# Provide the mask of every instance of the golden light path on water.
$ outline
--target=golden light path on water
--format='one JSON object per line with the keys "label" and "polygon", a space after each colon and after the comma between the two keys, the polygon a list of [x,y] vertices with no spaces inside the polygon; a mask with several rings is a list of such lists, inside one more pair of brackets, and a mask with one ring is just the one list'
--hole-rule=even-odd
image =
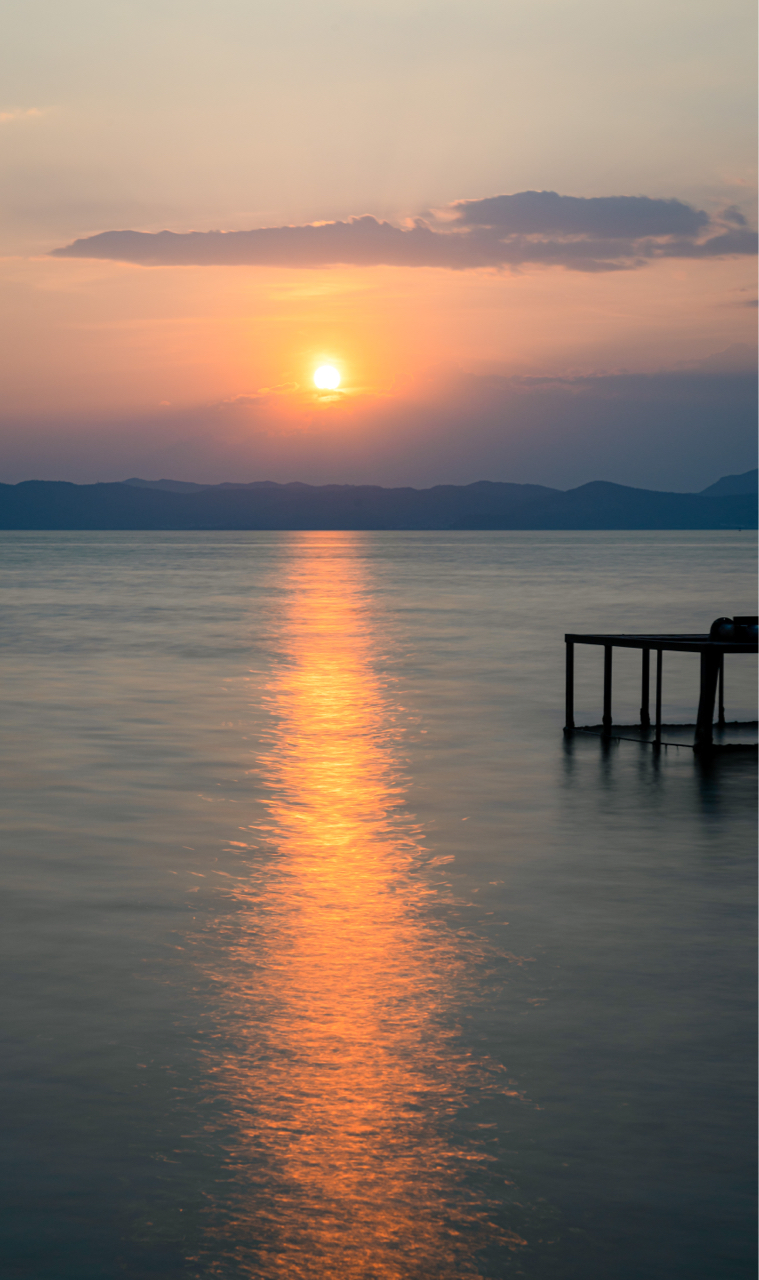
{"label": "golden light path on water", "polygon": [[[285,584],[289,597],[279,639],[284,662],[268,689],[271,737],[259,768],[270,791],[264,819],[252,824],[267,856],[235,883],[235,923],[226,926],[214,975],[225,1048],[209,1058],[208,1071],[226,1114],[227,1202],[214,1227],[209,1274],[320,1280],[397,1280],[480,1275],[474,1257],[484,1234],[494,1243],[486,1205],[469,1189],[471,1162],[486,1159],[480,1147],[452,1139],[450,1120],[461,1105],[472,1065],[456,1034],[456,1002],[467,983],[467,955],[460,936],[425,909],[435,891],[419,828],[403,809],[405,781],[400,761],[404,721],[379,661],[382,656],[353,534],[304,535]],[[498,1237],[505,1248],[525,1243],[508,1231]]]}

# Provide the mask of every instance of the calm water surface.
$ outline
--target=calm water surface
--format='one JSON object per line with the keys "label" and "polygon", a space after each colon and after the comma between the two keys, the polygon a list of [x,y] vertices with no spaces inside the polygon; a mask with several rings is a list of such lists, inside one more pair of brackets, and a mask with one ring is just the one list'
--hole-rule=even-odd
{"label": "calm water surface", "polygon": [[[724,1280],[755,1275],[752,1186],[754,834],[755,757],[740,754],[701,766],[690,751],[562,737],[564,630],[703,630],[716,615],[755,611],[753,539],[742,533],[497,533],[2,533],[4,707],[2,712],[5,1157],[3,1275],[31,1280],[217,1280],[406,1280],[523,1277],[533,1280]],[[665,720],[694,719],[698,659],[665,655]],[[735,658],[726,671],[727,717],[754,718],[754,660]],[[600,652],[578,653],[578,723],[599,720]],[[637,718],[639,654],[615,658],[616,721]]]}

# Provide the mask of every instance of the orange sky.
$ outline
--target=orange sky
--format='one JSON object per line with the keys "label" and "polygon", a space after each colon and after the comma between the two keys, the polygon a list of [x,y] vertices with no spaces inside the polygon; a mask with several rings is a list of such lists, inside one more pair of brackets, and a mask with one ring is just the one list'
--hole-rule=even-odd
{"label": "orange sky", "polygon": [[166,404],[179,407],[224,401],[275,389],[279,415],[300,415],[320,405],[312,384],[313,369],[327,361],[341,369],[341,396],[358,399],[404,395],[459,371],[552,374],[626,370],[649,372],[695,362],[737,343],[753,344],[755,314],[749,306],[754,262],[736,258],[704,262],[664,261],[638,271],[590,274],[534,266],[518,273],[485,270],[470,273],[385,267],[320,270],[238,267],[139,267],[119,263],[18,261],[7,265],[8,307],[2,332],[5,412],[27,417],[148,412]]}
{"label": "orange sky", "polygon": [[[471,431],[471,378],[675,373],[716,357],[726,375],[751,365],[755,339],[755,13],[746,0],[709,1],[499,0],[325,0],[318,8],[296,0],[265,8],[240,0],[150,0],[103,6],[88,0],[8,0],[0,80],[0,341],[2,480],[117,478],[170,465],[179,479],[335,479],[419,483],[477,478],[494,465],[500,478],[555,482],[599,478],[593,448],[576,469],[554,472],[549,418],[534,423],[535,448],[516,465],[505,420],[501,451],[473,452],[466,465],[434,466],[448,446],[424,435],[430,466],[405,468],[401,436],[456,402],[455,434]],[[726,380],[724,410],[698,423],[700,459],[680,487],[753,463],[753,425],[743,397]],[[195,235],[185,265],[138,265],[124,259],[125,236],[164,232]],[[213,265],[214,230],[248,236],[232,266]],[[344,378],[337,399],[314,395],[313,368],[334,363]],[[627,426],[617,414],[609,424],[621,447],[603,463],[618,479],[628,470]],[[654,486],[678,481],[640,453],[634,474]],[[345,458],[315,445],[320,430],[347,431]],[[229,405],[237,406],[234,433],[219,428]],[[292,446],[292,432],[310,433],[302,456]],[[706,449],[719,421],[725,450]]]}

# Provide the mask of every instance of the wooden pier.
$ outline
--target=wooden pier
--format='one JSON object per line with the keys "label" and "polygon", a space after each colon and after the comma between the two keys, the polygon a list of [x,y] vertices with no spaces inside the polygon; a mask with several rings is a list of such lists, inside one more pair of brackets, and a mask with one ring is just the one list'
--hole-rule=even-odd
{"label": "wooden pier", "polygon": [[[591,729],[607,739],[613,736],[612,699],[613,649],[617,648],[640,649],[642,654],[640,722],[638,728],[642,731],[651,731],[650,700],[651,654],[655,654],[655,713],[653,738],[639,738],[658,747],[662,745],[662,684],[664,651],[700,654],[700,686],[693,750],[714,750],[714,719],[715,699],[719,696],[717,724],[721,728],[725,727],[724,697],[724,659],[726,654],[757,654],[756,617],[737,617],[733,619],[717,619],[708,634],[566,634],[566,703],[565,734]],[[600,726],[576,726],[574,719],[574,648],[576,644],[602,646],[604,651],[603,700],[602,722]],[[747,727],[756,722],[745,722]],[[673,745],[690,745],[682,742]]]}

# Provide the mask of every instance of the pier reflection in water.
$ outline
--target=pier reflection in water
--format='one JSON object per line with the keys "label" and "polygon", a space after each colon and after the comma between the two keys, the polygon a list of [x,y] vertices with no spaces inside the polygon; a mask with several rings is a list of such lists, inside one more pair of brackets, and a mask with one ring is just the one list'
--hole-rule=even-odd
{"label": "pier reflection in water", "polygon": [[[282,661],[267,691],[271,733],[255,769],[268,788],[263,819],[250,818],[250,841],[236,840],[246,870],[234,884],[235,910],[220,923],[215,977],[219,1032],[207,1066],[224,1123],[228,1178],[209,1238],[209,1273],[356,1280],[479,1275],[475,1256],[486,1239],[491,1250],[497,1235],[466,1167],[485,1158],[477,1143],[453,1135],[451,1124],[478,1069],[457,1042],[456,1007],[467,989],[474,950],[425,909],[442,888],[418,827],[404,809],[405,782],[401,758],[405,715],[382,668],[382,648],[365,583],[366,561],[352,554],[351,534],[316,537],[293,558],[277,649]],[[506,1251],[524,1242],[503,1228],[497,1238]]]}

